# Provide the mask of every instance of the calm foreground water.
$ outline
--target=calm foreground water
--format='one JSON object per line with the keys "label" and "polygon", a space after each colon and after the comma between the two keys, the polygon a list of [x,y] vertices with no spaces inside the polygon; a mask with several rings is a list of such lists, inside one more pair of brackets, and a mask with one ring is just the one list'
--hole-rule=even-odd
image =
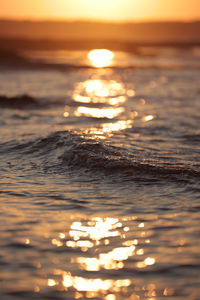
{"label": "calm foreground water", "polygon": [[[120,299],[147,300],[200,300],[200,85],[200,57],[198,48],[189,53],[169,49],[155,55],[134,57],[118,54],[115,59],[115,66],[106,69],[81,67],[81,54],[46,54],[35,67],[2,67],[0,75],[0,95],[14,97],[25,94],[31,97],[6,98],[0,96],[0,123],[1,127],[0,154],[0,187],[0,300],[43,299],[95,299],[116,300]],[[63,65],[69,62],[77,67],[71,68]],[[33,57],[41,58],[41,52]]]}

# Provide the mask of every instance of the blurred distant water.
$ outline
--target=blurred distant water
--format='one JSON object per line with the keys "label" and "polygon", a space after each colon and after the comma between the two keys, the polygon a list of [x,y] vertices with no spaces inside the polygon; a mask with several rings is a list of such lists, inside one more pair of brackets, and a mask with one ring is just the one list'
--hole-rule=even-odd
{"label": "blurred distant water", "polygon": [[123,299],[144,300],[178,299],[199,300],[200,288],[200,187],[200,53],[198,47],[188,51],[173,49],[143,49],[140,54],[116,53],[111,62],[100,61],[101,57],[96,56],[98,64],[108,63],[107,68],[98,68],[89,60],[86,52],[69,52],[28,53],[26,64],[0,65],[0,121],[1,129],[0,152],[0,187],[0,231],[0,299],[104,299],[108,300]]}

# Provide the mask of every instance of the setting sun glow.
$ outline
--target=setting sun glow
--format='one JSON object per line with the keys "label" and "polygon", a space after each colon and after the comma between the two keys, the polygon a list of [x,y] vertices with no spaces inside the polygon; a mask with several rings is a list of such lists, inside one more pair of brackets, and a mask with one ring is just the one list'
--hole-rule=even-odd
{"label": "setting sun glow", "polygon": [[111,66],[114,58],[114,53],[112,51],[105,49],[93,49],[95,50],[91,50],[88,54],[88,58],[92,66],[99,68]]}

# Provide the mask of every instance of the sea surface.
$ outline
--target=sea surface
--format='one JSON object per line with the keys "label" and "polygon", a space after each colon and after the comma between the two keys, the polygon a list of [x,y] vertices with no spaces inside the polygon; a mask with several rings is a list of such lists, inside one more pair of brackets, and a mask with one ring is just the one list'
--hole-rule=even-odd
{"label": "sea surface", "polygon": [[0,296],[0,300],[65,299],[95,299],[116,300],[120,299],[143,300],[200,300],[200,48],[193,48],[189,50],[168,48],[160,49],[149,48],[134,54],[116,53],[103,57],[101,52],[89,56],[84,52],[39,52],[25,54],[23,59],[10,54],[0,64]]}

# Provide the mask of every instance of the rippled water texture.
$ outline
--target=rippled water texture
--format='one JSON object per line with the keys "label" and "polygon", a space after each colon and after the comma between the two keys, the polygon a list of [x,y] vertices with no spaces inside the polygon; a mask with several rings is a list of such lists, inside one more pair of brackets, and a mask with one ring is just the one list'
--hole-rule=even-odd
{"label": "rippled water texture", "polygon": [[126,54],[115,55],[104,51],[105,57],[99,61],[99,52],[92,52],[86,58],[95,67],[109,66],[109,68],[64,67],[63,57],[56,56],[56,64],[43,68],[4,68],[0,75],[0,120],[1,130],[0,153],[1,184],[0,195],[0,296],[1,300],[36,299],[98,299],[113,300],[124,299],[141,300],[145,299],[200,300],[200,187],[200,115],[200,79],[199,58],[185,52],[168,57],[160,55],[149,59],[145,56],[129,58]]}

